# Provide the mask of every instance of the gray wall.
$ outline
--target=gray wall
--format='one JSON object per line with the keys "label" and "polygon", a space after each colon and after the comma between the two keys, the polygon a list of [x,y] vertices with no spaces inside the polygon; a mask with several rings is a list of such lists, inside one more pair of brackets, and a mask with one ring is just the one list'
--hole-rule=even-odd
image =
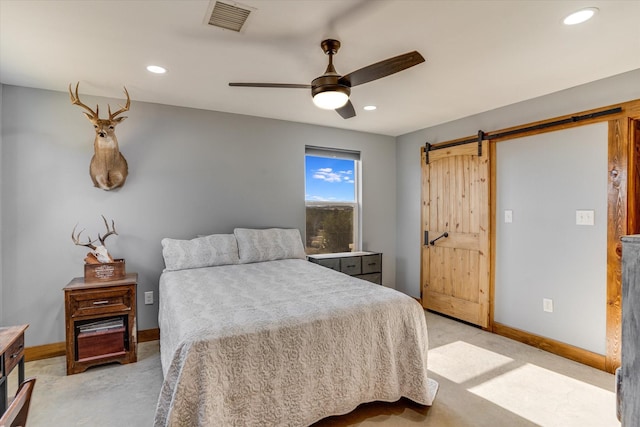
{"label": "gray wall", "polygon": [[[511,140],[497,144],[497,191],[495,313],[494,321],[602,354],[606,353],[607,182],[607,169],[608,127],[607,122]],[[576,225],[576,210],[593,210],[595,215],[594,225]],[[543,312],[543,297],[553,300],[553,312]],[[513,212],[513,223],[505,223],[504,213],[507,209]]]}
{"label": "gray wall", "polygon": [[[397,232],[396,289],[417,297],[420,295],[420,187],[421,183],[419,149],[425,142],[436,143],[462,137],[475,135],[479,129],[486,131],[493,131],[517,125],[545,119],[640,98],[640,70],[635,70],[630,72],[494,110],[403,135],[397,138]],[[561,322],[556,320],[547,326],[550,335],[561,328]],[[580,173],[580,169],[575,169],[575,163],[568,163],[566,174]],[[576,331],[581,328],[579,320],[571,326]],[[504,261],[496,259],[497,268]],[[536,303],[541,313],[541,301]],[[572,268],[583,268],[578,264]]]}
{"label": "gray wall", "polygon": [[[93,235],[102,231],[101,214],[114,219],[119,235],[108,238],[107,246],[114,256],[126,259],[128,272],[139,272],[138,329],[157,328],[157,305],[143,305],[143,291],[153,290],[157,299],[158,279],[163,267],[160,242],[162,237],[191,238],[198,234],[232,232],[234,227],[293,227],[305,230],[304,188],[304,144],[361,150],[363,190],[363,248],[383,252],[384,285],[395,286],[395,184],[396,171],[394,138],[385,136],[230,114],[136,102],[134,93],[128,117],[116,130],[121,150],[129,162],[129,177],[123,189],[107,192],[93,187],[88,172],[94,132],[78,107],[70,105],[68,93],[39,90],[5,85],[2,92],[1,191],[2,303],[1,324],[30,323],[26,338],[28,346],[64,341],[64,309],[62,288],[73,278],[83,274],[83,260],[86,250],[73,244],[69,236],[76,223]],[[108,101],[114,106],[122,100],[85,96],[82,100],[90,106],[99,103],[103,112]]]}

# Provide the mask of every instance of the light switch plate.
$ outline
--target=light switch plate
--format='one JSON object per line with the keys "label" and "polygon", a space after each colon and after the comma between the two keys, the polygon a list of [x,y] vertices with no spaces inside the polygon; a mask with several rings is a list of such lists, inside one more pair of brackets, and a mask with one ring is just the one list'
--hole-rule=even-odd
{"label": "light switch plate", "polygon": [[595,215],[594,210],[576,210],[576,225],[586,225],[593,226],[595,223]]}
{"label": "light switch plate", "polygon": [[513,211],[511,210],[505,210],[504,213],[504,222],[507,223],[512,223],[513,221]]}

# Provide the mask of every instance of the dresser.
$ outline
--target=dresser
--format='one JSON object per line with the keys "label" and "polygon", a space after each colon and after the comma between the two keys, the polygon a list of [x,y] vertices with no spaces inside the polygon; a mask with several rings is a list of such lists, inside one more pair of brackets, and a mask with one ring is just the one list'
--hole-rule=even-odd
{"label": "dresser", "polygon": [[640,235],[622,237],[622,335],[621,339],[622,349],[620,370],[617,374],[618,380],[618,414],[623,427],[635,427],[640,426],[640,379],[639,373],[640,369],[640,319],[638,312],[640,305]]}
{"label": "dresser", "polygon": [[382,283],[382,253],[374,252],[345,252],[341,253],[308,255],[309,261],[340,272],[381,285]]}
{"label": "dresser", "polygon": [[83,277],[74,278],[64,289],[65,300],[66,351],[67,367],[67,375],[83,372],[90,367],[113,362],[124,364],[137,361],[136,292],[137,280],[137,273],[129,273],[122,279],[86,283]]}
{"label": "dresser", "polygon": [[24,332],[30,325],[20,325],[18,326],[0,327],[0,414],[4,413],[7,407],[8,389],[8,376],[17,365],[18,367],[19,384],[24,381]]}

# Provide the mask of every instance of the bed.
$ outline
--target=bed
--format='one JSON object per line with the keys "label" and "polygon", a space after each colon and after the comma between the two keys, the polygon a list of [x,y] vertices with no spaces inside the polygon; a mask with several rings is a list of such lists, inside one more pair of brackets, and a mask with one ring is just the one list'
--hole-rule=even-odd
{"label": "bed", "polygon": [[349,276],[306,261],[298,230],[269,229],[265,230],[236,229],[234,234],[205,236],[188,241],[163,239],[163,252],[166,267],[160,278],[159,318],[162,368],[164,377],[156,411],[155,426],[306,426],[328,416],[348,413],[364,402],[397,400],[403,396],[423,405],[431,405],[437,389],[437,383],[427,377],[427,331],[423,309],[414,299],[402,293]]}

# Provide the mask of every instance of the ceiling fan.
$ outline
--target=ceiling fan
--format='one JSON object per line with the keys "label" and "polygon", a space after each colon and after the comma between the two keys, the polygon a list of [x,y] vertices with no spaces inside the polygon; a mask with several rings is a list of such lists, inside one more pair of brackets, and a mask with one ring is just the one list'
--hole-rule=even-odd
{"label": "ceiling fan", "polygon": [[311,84],[252,83],[229,83],[229,86],[242,87],[287,88],[311,89],[314,104],[320,108],[327,109],[333,109],[345,119],[356,116],[354,108],[349,98],[352,87],[385,77],[419,64],[425,61],[421,54],[415,51],[384,60],[342,76],[337,73],[333,65],[333,57],[337,52],[341,45],[338,40],[328,39],[321,42],[321,48],[329,57],[329,63],[324,74],[312,80]]}

